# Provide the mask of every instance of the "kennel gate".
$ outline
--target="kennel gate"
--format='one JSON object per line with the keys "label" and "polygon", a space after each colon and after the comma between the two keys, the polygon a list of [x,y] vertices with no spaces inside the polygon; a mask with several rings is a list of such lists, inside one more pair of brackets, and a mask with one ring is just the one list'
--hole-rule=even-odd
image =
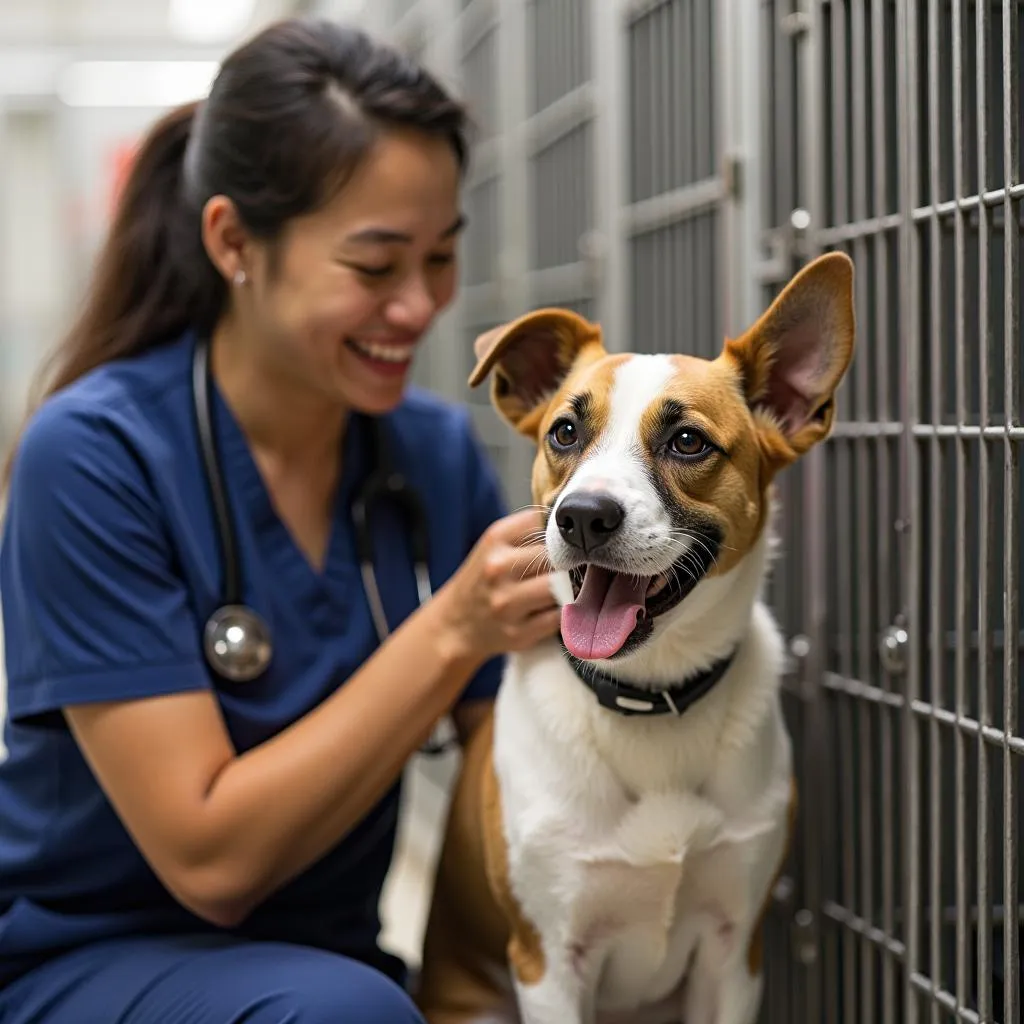
{"label": "kennel gate", "polygon": [[835,0],[779,13],[775,23],[796,40],[798,92],[803,143],[793,150],[807,167],[806,216],[790,217],[788,240],[802,226],[807,253],[844,248],[857,263],[858,355],[842,394],[836,436],[805,469],[803,623],[810,625],[802,678],[812,686],[800,734],[818,818],[803,852],[820,851],[816,868],[801,864],[808,904],[801,923],[813,934],[821,1010],[806,1019],[849,1022],[988,1021],[1020,1024],[1021,1015],[1019,831],[1024,744],[1020,702],[1021,448],[1021,164],[1020,45],[1024,6],[1017,0],[917,0],[910,2]]}
{"label": "kennel gate", "polygon": [[[758,313],[806,259],[831,247],[849,251],[857,266],[858,354],[842,391],[834,437],[781,480],[783,550],[769,592],[788,639],[791,662],[783,688],[802,799],[798,837],[775,891],[766,946],[765,1024],[933,1024],[952,1020],[1021,1024],[1020,828],[1024,763],[1020,651],[1022,371],[1020,234],[1022,217],[1021,0],[397,0],[390,28],[462,88],[483,128],[468,189],[463,292],[426,373],[430,385],[463,401],[472,339],[478,331],[540,304],[563,303],[602,320],[612,338],[656,352],[684,343],[703,355]],[[516,502],[523,501],[531,452],[495,420],[483,394],[470,397],[478,425]]]}

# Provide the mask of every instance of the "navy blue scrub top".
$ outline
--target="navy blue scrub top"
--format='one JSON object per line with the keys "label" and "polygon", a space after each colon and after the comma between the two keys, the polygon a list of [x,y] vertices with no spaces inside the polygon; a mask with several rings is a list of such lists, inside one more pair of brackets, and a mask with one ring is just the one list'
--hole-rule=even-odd
{"label": "navy blue scrub top", "polygon": [[[227,485],[235,512],[247,602],[264,616],[272,631],[276,653],[267,674],[256,682],[214,685],[201,653],[201,625],[220,602],[221,563],[215,523],[201,464],[190,386],[194,335],[190,332],[167,346],[99,368],[47,402],[26,428],[14,469],[0,551],[0,584],[8,681],[7,758],[0,767],[0,984],[60,950],[114,935],[208,931],[211,927],[177,904],[142,858],[86,764],[59,711],[63,705],[214,689],[232,739],[239,753],[266,740],[315,707],[356,671],[379,644],[360,576],[349,509],[353,492],[366,475],[366,422],[354,416],[348,430],[329,552],[323,573],[315,572],[277,516],[240,428],[214,387],[213,410]],[[431,577],[435,590],[454,572],[486,527],[505,512],[500,487],[464,411],[413,389],[390,417],[395,460],[423,499],[429,524]],[[400,782],[344,841],[259,907],[237,931],[246,936],[304,943],[356,956],[374,948],[380,928],[377,906],[394,847]],[[412,561],[400,515],[385,505],[373,508],[376,573],[392,629],[418,607]],[[502,663],[495,658],[470,682],[462,699],[494,697]]]}

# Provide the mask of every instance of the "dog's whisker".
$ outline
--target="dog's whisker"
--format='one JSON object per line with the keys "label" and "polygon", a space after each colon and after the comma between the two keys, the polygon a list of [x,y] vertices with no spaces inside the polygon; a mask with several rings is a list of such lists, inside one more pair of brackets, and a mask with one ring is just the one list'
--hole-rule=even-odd
{"label": "dog's whisker", "polygon": [[[711,561],[712,565],[717,566],[718,562],[718,555],[714,548],[709,542],[699,535],[682,529],[675,529],[672,534],[674,540],[683,540],[690,541],[693,546],[684,554],[684,558],[688,556],[695,556],[694,547],[701,549],[707,554]],[[725,549],[731,551],[736,549],[724,545]]]}
{"label": "dog's whisker", "polygon": [[538,504],[526,504],[518,507],[515,512],[538,511],[546,514],[550,513],[553,507],[552,505]]}
{"label": "dog's whisker", "polygon": [[[689,541],[693,544],[702,547],[710,554],[712,553],[712,545],[703,537],[699,534],[682,529],[676,528],[671,533],[672,539]],[[727,550],[734,550],[733,548],[723,545],[718,545],[721,547],[726,547]]]}
{"label": "dog's whisker", "polygon": [[527,576],[540,561],[546,560],[546,552],[540,552],[532,558],[528,564],[523,570],[521,579],[525,579]]}

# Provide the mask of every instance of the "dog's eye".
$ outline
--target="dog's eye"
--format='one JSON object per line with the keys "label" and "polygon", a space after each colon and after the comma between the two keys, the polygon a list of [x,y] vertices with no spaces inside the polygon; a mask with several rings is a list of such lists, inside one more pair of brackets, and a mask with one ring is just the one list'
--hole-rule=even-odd
{"label": "dog's eye", "polygon": [[568,420],[563,420],[556,423],[552,428],[549,435],[554,445],[558,448],[570,448],[575,445],[578,439],[578,432],[575,424]]}
{"label": "dog's eye", "polygon": [[690,428],[685,428],[677,433],[672,439],[669,445],[671,452],[675,455],[690,459],[702,456],[711,451],[712,447],[704,436],[697,430]]}

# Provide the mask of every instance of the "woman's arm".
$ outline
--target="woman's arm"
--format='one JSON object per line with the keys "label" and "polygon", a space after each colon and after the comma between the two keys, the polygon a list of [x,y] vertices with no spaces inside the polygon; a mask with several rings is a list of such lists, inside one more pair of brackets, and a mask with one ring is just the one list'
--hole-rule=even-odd
{"label": "woman's arm", "polygon": [[212,693],[199,692],[65,708],[66,717],[96,776],[146,858],[176,898],[197,914],[223,927],[237,924],[261,901],[336,845],[393,784],[410,755],[422,744],[481,663],[496,652],[529,646],[558,629],[558,613],[545,575],[538,576],[538,548],[520,543],[537,529],[536,513],[521,513],[498,522],[485,535],[465,564],[428,605],[410,617],[348,682],[314,711],[259,747],[236,757]]}

